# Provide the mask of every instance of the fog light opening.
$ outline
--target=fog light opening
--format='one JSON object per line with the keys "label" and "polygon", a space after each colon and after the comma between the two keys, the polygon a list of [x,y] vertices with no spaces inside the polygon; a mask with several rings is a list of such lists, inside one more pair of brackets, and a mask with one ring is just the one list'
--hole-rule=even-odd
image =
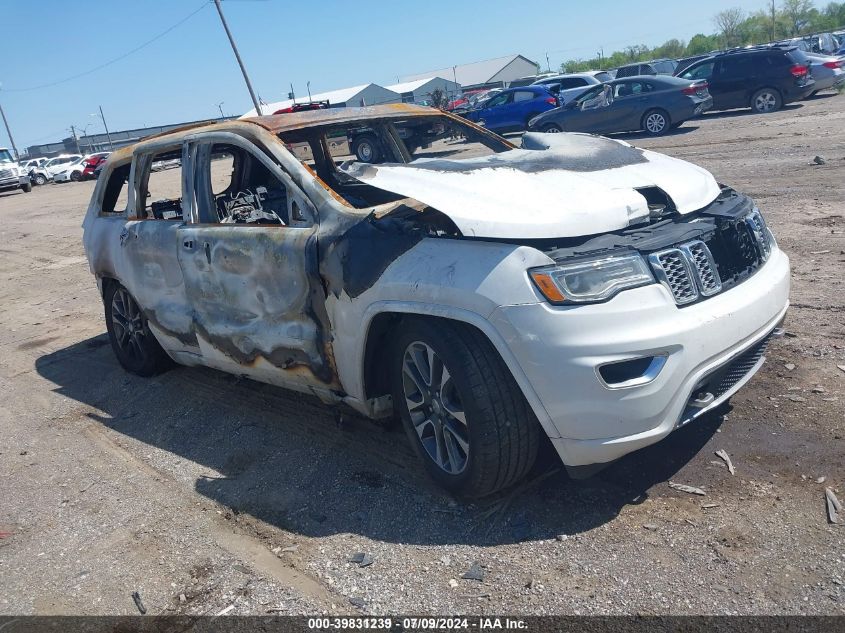
{"label": "fog light opening", "polygon": [[617,389],[644,385],[654,380],[663,368],[667,359],[667,355],[656,355],[618,361],[604,364],[598,367],[598,375],[605,386],[611,389]]}

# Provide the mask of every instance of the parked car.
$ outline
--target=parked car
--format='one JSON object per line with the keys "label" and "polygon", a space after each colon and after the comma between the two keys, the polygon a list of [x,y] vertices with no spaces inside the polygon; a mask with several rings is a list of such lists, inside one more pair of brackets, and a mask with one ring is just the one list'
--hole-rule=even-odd
{"label": "parked car", "polygon": [[52,179],[54,183],[71,181],[78,182],[83,180],[83,173],[86,166],[84,162],[84,157],[79,157],[79,158],[67,164],[63,165],[61,169],[54,171]]}
{"label": "parked car", "polygon": [[44,165],[49,159],[45,157],[40,157],[38,158],[30,159],[19,162],[19,166],[26,174],[30,174],[34,170]]}
{"label": "parked car", "polygon": [[643,76],[615,80],[589,89],[583,95],[561,107],[545,112],[529,122],[528,130],[551,133],[564,132],[587,132],[601,134],[643,130],[652,135],[660,135],[707,110],[712,103],[706,81],[694,82],[667,76]]}
{"label": "parked car", "polygon": [[833,88],[835,89],[841,86],[845,83],[845,61],[839,57],[809,53],[803,53],[810,64],[810,71],[815,82],[815,90],[810,94],[814,95],[819,91]]}
{"label": "parked car", "polygon": [[809,71],[809,62],[802,52],[793,47],[774,47],[768,46],[728,51],[696,62],[680,73],[679,77],[690,80],[707,80],[713,100],[712,110],[723,110],[750,107],[754,112],[762,113],[775,111],[781,108],[783,104],[801,100],[816,90],[815,82]]}
{"label": "parked car", "polygon": [[64,170],[68,164],[83,157],[78,154],[67,154],[54,157],[32,172],[32,183],[38,185],[42,185],[51,180],[56,173]]}
{"label": "parked car", "polygon": [[[543,433],[572,474],[583,477],[627,453],[654,443],[722,405],[762,366],[767,342],[775,335],[788,307],[790,267],[753,200],[718,182],[699,166],[607,138],[578,134],[525,134],[521,148],[457,116],[410,105],[386,105],[227,121],[170,132],[113,152],[96,184],[83,226],[83,245],[103,301],[108,337],[117,360],[128,372],[149,377],[175,363],[206,366],[318,396],[330,405],[349,407],[371,418],[399,417],[422,463],[435,480],[456,494],[478,498],[516,483],[530,471]],[[418,120],[459,130],[474,158],[441,157],[418,160],[397,142],[390,125]],[[383,164],[337,163],[328,152],[327,134],[363,124],[388,142]],[[184,155],[180,177],[150,171],[151,163]],[[313,149],[314,166],[305,166],[287,147],[303,140]]]}
{"label": "parked car", "polygon": [[646,75],[673,75],[677,63],[673,60],[667,59],[661,59],[648,62],[643,62],[631,64],[618,68],[615,75],[617,79],[628,77]]}
{"label": "parked car", "polygon": [[680,75],[682,72],[695,62],[712,56],[713,55],[718,53],[720,51],[715,51],[705,54],[692,56],[676,60],[676,64],[674,72],[672,74],[676,76]]}
{"label": "parked car", "polygon": [[507,83],[507,88],[514,88],[527,86],[532,84],[538,79],[542,78],[544,75],[531,75],[529,76],[521,77]]}
{"label": "parked car", "polygon": [[459,96],[449,102],[446,107],[446,111],[453,111],[461,109],[467,109],[470,105],[473,99],[479,99],[491,91],[483,88],[476,90],[471,90],[465,91]]}
{"label": "parked car", "polygon": [[92,179],[96,177],[95,174],[97,167],[103,163],[110,154],[112,152],[99,152],[97,153],[91,154],[83,160],[84,166],[82,174],[83,180]]}
{"label": "parked car", "polygon": [[547,87],[558,99],[561,105],[583,94],[589,87],[612,80],[611,75],[605,71],[590,71],[590,72],[551,76],[537,80],[533,85],[542,85]]}
{"label": "parked car", "polygon": [[491,130],[499,132],[520,131],[526,129],[528,121],[543,112],[559,105],[558,99],[544,86],[526,86],[522,87],[504,90],[475,109],[468,111],[464,115],[467,119],[481,124]]}
{"label": "parked car", "polygon": [[31,192],[32,186],[28,172],[19,165],[15,157],[9,149],[0,147],[0,191],[6,191],[12,189],[20,189],[26,193]]}

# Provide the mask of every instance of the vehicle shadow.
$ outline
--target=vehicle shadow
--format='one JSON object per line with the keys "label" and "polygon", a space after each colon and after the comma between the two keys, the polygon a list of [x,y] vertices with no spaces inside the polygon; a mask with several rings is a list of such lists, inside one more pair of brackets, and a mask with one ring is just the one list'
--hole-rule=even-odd
{"label": "vehicle shadow", "polygon": [[626,132],[607,134],[608,137],[624,140],[657,139],[662,138],[669,138],[677,136],[682,136],[698,130],[700,126],[692,125],[687,121],[679,127],[674,129],[661,136],[654,136],[642,131],[632,132]]}
{"label": "vehicle shadow", "polygon": [[[720,111],[709,111],[704,113],[699,116],[699,120],[703,121],[708,120],[749,116],[765,116],[765,114],[756,113],[749,108]],[[788,112],[798,110],[804,106],[800,103],[791,103],[783,106],[779,111],[782,112]]]}
{"label": "vehicle shadow", "polygon": [[[386,428],[350,414],[338,421],[336,410],[311,397],[202,368],[177,368],[149,380],[125,374],[113,357],[106,335],[100,335],[36,359],[36,372],[55,385],[55,391],[92,409],[86,414],[98,431],[104,426],[126,437],[120,444],[179,479],[194,479],[196,491],[235,514],[248,514],[265,523],[298,534],[317,537],[339,533],[355,533],[380,541],[415,544],[463,544],[486,545],[552,538],[586,531],[613,520],[625,506],[646,500],[652,487],[669,479],[703,447],[721,423],[722,417],[712,416],[680,430],[658,444],[621,459],[590,480],[569,480],[550,448],[526,482],[493,498],[470,503],[458,502],[433,485],[424,474],[401,428]],[[189,461],[175,464],[172,454]]]}

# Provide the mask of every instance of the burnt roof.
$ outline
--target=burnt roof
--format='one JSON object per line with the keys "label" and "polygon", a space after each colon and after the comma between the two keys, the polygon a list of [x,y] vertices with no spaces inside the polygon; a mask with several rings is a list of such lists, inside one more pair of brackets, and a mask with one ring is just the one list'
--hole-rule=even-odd
{"label": "burnt roof", "polygon": [[256,123],[274,133],[289,131],[320,125],[328,125],[387,118],[394,118],[414,116],[427,116],[443,114],[438,110],[429,107],[410,104],[389,104],[371,106],[322,109],[281,114],[245,118],[240,120]]}

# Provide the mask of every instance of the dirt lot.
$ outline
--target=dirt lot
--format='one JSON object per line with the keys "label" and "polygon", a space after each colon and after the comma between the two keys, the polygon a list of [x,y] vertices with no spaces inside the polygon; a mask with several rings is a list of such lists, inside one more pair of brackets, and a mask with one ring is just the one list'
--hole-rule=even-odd
{"label": "dirt lot", "polygon": [[[137,614],[131,593],[138,591],[149,613],[216,613],[233,604],[232,613],[672,613],[845,613],[845,527],[827,523],[822,491],[832,485],[845,500],[845,370],[845,290],[845,96],[830,95],[770,115],[710,114],[663,139],[626,138],[632,142],[696,162],[757,199],[793,264],[792,306],[786,324],[789,336],[774,343],[762,372],[734,398],[728,414],[699,421],[655,446],[625,458],[590,481],[573,482],[559,471],[516,493],[468,506],[443,495],[423,477],[400,430],[385,431],[356,418],[338,427],[332,410],[309,398],[211,371],[179,368],[151,380],[132,377],[120,369],[108,345],[100,300],[83,256],[80,225],[93,184],[44,185],[30,194],[0,194],[0,437],[0,613]],[[707,496],[693,496],[669,488],[669,480],[705,488]],[[482,582],[460,578],[476,560],[486,572]],[[728,451],[738,472],[732,477],[713,451]],[[360,551],[375,561],[361,568],[347,560]],[[556,465],[549,459],[534,476]],[[810,164],[818,154],[826,164]]]}

